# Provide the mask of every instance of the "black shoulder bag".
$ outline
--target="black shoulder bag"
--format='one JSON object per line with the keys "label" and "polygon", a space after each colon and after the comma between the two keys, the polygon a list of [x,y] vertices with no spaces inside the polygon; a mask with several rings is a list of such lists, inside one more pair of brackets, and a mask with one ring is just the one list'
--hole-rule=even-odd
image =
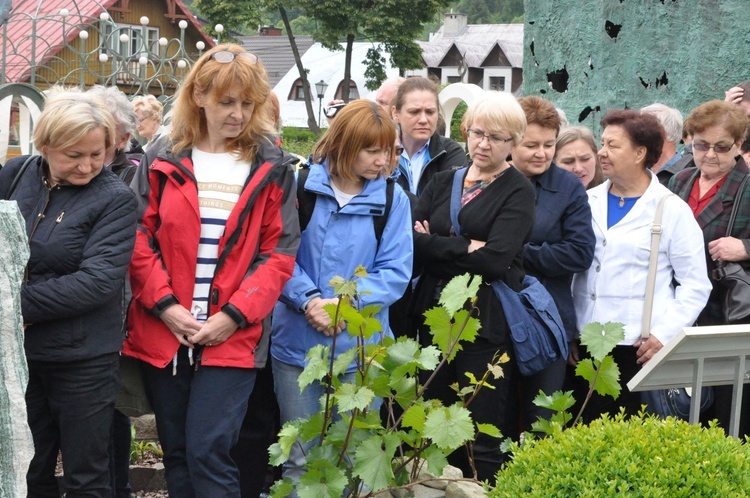
{"label": "black shoulder bag", "polygon": [[[724,324],[741,324],[750,322],[750,275],[745,267],[739,262],[718,262],[712,273],[714,278],[725,290],[722,305]],[[746,175],[739,186],[727,227],[726,236],[731,237],[742,194],[750,175]]]}

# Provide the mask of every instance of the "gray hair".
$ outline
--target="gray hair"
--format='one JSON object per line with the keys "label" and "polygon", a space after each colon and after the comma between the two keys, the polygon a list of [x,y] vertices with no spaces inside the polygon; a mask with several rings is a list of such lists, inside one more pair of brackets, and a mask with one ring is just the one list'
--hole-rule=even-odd
{"label": "gray hair", "polygon": [[[101,99],[112,114],[116,127],[116,133],[115,142],[119,141],[127,134],[134,137],[135,131],[135,125],[137,118],[133,105],[128,99],[126,95],[116,87],[106,87],[99,85],[95,85],[86,92]],[[130,151],[131,145],[129,140],[125,145],[123,152]]]}
{"label": "gray hair", "polygon": [[653,115],[661,124],[665,131],[665,138],[667,142],[677,142],[682,138],[683,124],[683,119],[679,110],[672,108],[660,103],[655,103],[641,109],[642,112]]}

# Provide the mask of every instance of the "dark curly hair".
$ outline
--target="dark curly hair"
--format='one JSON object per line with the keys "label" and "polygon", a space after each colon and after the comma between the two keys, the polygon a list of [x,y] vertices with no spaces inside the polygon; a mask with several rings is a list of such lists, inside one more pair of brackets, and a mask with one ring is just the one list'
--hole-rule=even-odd
{"label": "dark curly hair", "polygon": [[646,155],[644,159],[644,164],[646,168],[650,169],[657,163],[661,155],[665,137],[665,133],[663,128],[659,121],[653,115],[635,110],[627,109],[621,110],[616,109],[608,111],[601,120],[600,124],[603,129],[611,125],[620,126],[628,135],[632,143],[637,146],[641,146],[646,148]]}

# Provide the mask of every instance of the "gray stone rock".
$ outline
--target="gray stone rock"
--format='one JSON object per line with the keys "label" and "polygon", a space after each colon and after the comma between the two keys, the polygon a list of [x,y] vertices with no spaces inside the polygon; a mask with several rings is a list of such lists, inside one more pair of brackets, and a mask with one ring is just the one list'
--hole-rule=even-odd
{"label": "gray stone rock", "polygon": [[163,463],[158,463],[151,466],[131,466],[129,477],[131,487],[135,491],[156,491],[166,489],[165,473]]}
{"label": "gray stone rock", "polygon": [[0,345],[0,428],[0,488],[5,496],[22,497],[27,495],[25,478],[29,463],[34,453],[32,437],[28,427],[24,395],[28,381],[28,371],[23,344],[23,322],[21,311],[20,291],[29,255],[29,250],[24,221],[15,201],[0,201]]}
{"label": "gray stone rock", "polygon": [[155,418],[154,414],[149,414],[136,418],[132,418],[132,423],[135,429],[135,438],[138,440],[157,440],[158,438],[156,427]]}
{"label": "gray stone rock", "polygon": [[426,465],[421,468],[418,478],[419,481],[427,481],[423,483],[429,487],[436,489],[445,490],[451,480],[460,479],[464,478],[462,471],[455,467],[449,465],[444,468],[441,476],[436,476],[429,472]]}
{"label": "gray stone rock", "polygon": [[459,482],[452,482],[446,487],[445,494],[445,498],[486,498],[486,494],[482,486],[473,482],[461,481]]}

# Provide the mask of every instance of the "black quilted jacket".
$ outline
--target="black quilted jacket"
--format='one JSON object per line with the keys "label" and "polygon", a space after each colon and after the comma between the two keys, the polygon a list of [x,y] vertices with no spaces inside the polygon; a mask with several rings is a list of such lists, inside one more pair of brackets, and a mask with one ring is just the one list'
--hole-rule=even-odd
{"label": "black quilted jacket", "polygon": [[40,159],[34,159],[23,173],[12,192],[8,191],[26,158],[22,156],[10,161],[0,172],[0,198],[16,200],[25,220],[31,252],[21,296],[23,317],[26,324],[25,343],[27,358],[33,361],[70,361],[91,358],[120,350],[122,343],[121,326],[123,318],[122,300],[123,284],[134,244],[136,223],[136,201],[133,193],[117,176],[106,168],[85,186],[65,186],[48,189],[43,180],[45,166]]}

